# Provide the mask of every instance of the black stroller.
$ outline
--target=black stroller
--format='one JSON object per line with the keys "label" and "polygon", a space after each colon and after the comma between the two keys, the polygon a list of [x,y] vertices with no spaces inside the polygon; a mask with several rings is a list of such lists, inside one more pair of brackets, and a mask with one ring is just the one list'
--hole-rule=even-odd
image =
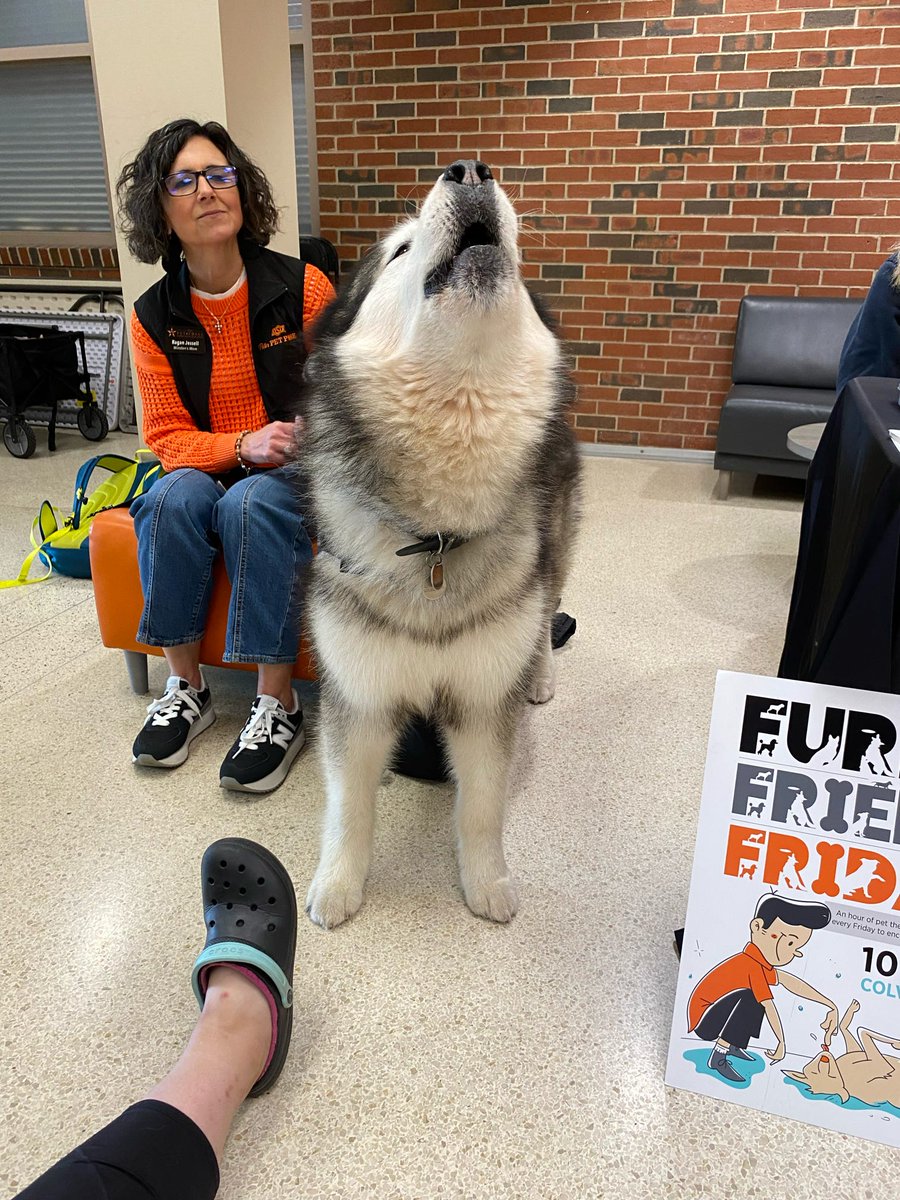
{"label": "black stroller", "polygon": [[2,432],[3,441],[9,453],[18,458],[28,458],[34,453],[36,444],[34,431],[21,415],[29,408],[49,409],[48,447],[52,452],[56,447],[55,433],[59,401],[74,400],[78,402],[77,423],[80,431],[89,441],[100,441],[108,435],[109,424],[91,389],[85,354],[85,338],[82,332],[64,332],[53,326],[46,327],[23,324],[0,324],[0,417],[6,417]]}

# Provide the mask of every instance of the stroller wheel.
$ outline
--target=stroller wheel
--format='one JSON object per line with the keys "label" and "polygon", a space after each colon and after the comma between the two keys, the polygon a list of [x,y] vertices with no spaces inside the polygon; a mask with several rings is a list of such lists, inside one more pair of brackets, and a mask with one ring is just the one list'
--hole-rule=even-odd
{"label": "stroller wheel", "polygon": [[77,415],[77,422],[80,431],[85,438],[92,441],[99,441],[104,439],[109,432],[108,420],[104,412],[95,404],[89,404],[79,409]]}
{"label": "stroller wheel", "polygon": [[3,440],[8,452],[15,457],[25,459],[30,457],[34,454],[36,446],[36,438],[32,429],[24,420],[14,418],[3,425]]}

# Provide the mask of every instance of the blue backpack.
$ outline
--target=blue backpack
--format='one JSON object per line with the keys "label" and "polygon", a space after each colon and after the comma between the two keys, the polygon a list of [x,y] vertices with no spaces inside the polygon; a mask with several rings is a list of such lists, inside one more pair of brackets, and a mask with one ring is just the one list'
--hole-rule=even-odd
{"label": "blue backpack", "polygon": [[[76,479],[72,512],[64,518],[62,511],[45,500],[32,524],[31,541],[34,548],[24,561],[16,579],[0,581],[0,589],[45,581],[56,570],[61,574],[81,578],[90,578],[89,535],[92,518],[106,509],[129,505],[133,499],[147,490],[163,472],[160,462],[129,458],[116,454],[102,454],[92,458],[81,466]],[[111,474],[88,495],[89,480],[98,467]],[[27,578],[36,556],[48,567],[46,574],[32,579]]]}

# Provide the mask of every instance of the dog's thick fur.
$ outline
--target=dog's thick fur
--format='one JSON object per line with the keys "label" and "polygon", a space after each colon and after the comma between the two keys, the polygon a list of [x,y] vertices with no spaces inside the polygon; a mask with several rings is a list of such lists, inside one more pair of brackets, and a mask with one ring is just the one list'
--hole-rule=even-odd
{"label": "dog's thick fur", "polygon": [[[310,917],[321,926],[334,927],[358,910],[370,861],[376,790],[398,735],[410,714],[432,714],[441,728],[458,787],[457,826],[462,888],[473,913],[504,922],[516,912],[517,896],[502,853],[502,824],[516,724],[525,700],[548,701],[555,686],[548,627],[562,590],[576,519],[578,453],[565,414],[574,394],[557,337],[518,274],[517,219],[511,204],[482,163],[459,161],[442,175],[415,218],[398,227],[371,251],[315,331],[316,347],[307,365],[306,428],[298,453],[308,482],[319,541],[308,597],[310,623],[321,681],[321,750],[328,789],[321,861],[307,897]],[[444,587],[429,599],[430,561],[422,552],[399,558],[395,551],[438,532],[467,540],[443,555]]]}

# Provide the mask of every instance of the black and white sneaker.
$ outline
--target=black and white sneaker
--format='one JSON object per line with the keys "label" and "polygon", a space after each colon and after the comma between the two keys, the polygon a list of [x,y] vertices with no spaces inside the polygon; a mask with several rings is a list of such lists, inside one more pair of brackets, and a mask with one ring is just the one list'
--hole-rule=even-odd
{"label": "black and white sneaker", "polygon": [[278,699],[264,694],[256,697],[247,722],[222,764],[220,771],[220,785],[225,789],[261,793],[272,791],[283,782],[294,760],[304,745],[305,737],[302,708],[294,691],[295,712],[289,714]]}
{"label": "black and white sneaker", "polygon": [[148,717],[133,745],[132,760],[136,764],[155,767],[172,768],[179,766],[187,759],[190,742],[215,722],[216,715],[212,706],[209,688],[204,685],[201,690],[194,688],[185,679],[170,675],[167,681],[164,695],[150,704],[147,709]]}

